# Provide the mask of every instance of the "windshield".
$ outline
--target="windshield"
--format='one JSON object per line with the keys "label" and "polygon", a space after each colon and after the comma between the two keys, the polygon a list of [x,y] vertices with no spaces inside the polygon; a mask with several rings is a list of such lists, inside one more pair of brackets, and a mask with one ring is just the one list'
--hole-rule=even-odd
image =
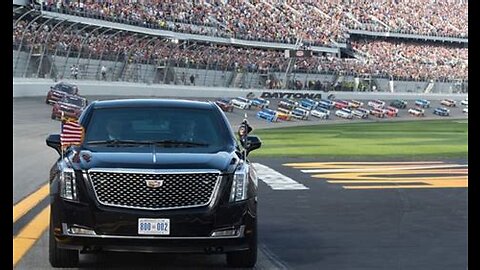
{"label": "windshield", "polygon": [[187,147],[189,152],[199,152],[204,153],[221,151],[226,149],[228,145],[233,145],[233,140],[230,135],[229,130],[220,115],[211,110],[199,109],[157,108],[153,107],[141,108],[134,107],[128,108],[107,108],[94,110],[85,133],[85,145],[90,146],[109,146],[108,142],[122,142],[126,142],[139,147],[144,146],[155,145],[162,149],[161,152],[184,152]]}
{"label": "windshield", "polygon": [[63,84],[56,84],[54,88],[55,90],[65,92],[70,94],[74,94],[74,88],[75,90],[74,86]]}
{"label": "windshield", "polygon": [[66,103],[72,104],[80,107],[84,107],[85,105],[85,101],[82,99],[67,97],[65,97],[62,101]]}

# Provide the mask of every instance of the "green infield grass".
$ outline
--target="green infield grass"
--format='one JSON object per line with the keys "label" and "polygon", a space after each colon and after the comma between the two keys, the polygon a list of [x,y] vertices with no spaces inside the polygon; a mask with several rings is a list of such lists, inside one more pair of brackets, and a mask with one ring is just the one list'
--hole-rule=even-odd
{"label": "green infield grass", "polygon": [[372,158],[393,158],[416,159],[432,158],[434,159],[455,158],[467,159],[468,153],[468,120],[422,120],[420,121],[405,121],[331,124],[265,129],[254,130],[254,134],[259,136],[262,141],[262,147],[251,153],[252,157],[321,157],[358,159],[367,157]]}

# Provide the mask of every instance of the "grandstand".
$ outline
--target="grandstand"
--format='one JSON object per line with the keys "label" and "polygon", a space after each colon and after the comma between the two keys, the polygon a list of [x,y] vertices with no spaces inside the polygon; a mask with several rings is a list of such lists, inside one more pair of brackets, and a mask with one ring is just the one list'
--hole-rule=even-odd
{"label": "grandstand", "polygon": [[[107,1],[91,0],[87,1],[45,1],[41,4],[28,6],[14,5],[13,38],[15,77],[51,78],[60,79],[71,78],[73,70],[78,69],[78,79],[124,81],[147,83],[169,83],[191,85],[190,76],[194,75],[195,86],[214,86],[252,88],[291,88],[295,89],[436,92],[466,92],[468,88],[468,3],[464,1],[321,1],[317,0],[303,1],[286,0],[282,1],[237,0],[233,1],[201,1],[171,0]],[[285,57],[285,50],[293,49],[312,51],[312,57]],[[101,76],[101,69],[107,69],[107,77]]]}

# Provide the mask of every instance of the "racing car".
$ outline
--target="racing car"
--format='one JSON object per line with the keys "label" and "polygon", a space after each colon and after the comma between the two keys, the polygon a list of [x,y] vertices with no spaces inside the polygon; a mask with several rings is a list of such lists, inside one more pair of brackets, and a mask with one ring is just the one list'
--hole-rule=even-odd
{"label": "racing car", "polygon": [[54,104],[60,100],[66,95],[78,95],[79,93],[78,87],[76,85],[64,82],[60,82],[52,86],[51,85],[49,92],[48,90],[47,96],[45,102],[48,104]]}
{"label": "racing car", "polygon": [[324,108],[329,110],[335,107],[335,102],[330,100],[324,99],[323,99],[319,101],[318,107]]}
{"label": "racing car", "polygon": [[78,119],[80,115],[88,104],[88,102],[86,98],[80,96],[70,95],[66,95],[59,101],[54,104],[52,108],[51,119],[56,119],[60,120],[64,117],[72,118],[74,119]]}
{"label": "racing car", "polygon": [[468,105],[468,98],[464,98],[466,99],[461,101],[461,105],[469,106]]}
{"label": "racing car", "polygon": [[368,118],[369,112],[370,111],[362,108],[358,108],[353,110],[352,109],[352,114],[353,116],[361,119],[365,119]]}
{"label": "racing car", "polygon": [[268,108],[270,103],[270,101],[262,98],[255,98],[251,101],[251,105],[255,107],[263,109],[264,108]]}
{"label": "racing car", "polygon": [[291,120],[291,111],[287,109],[283,108],[278,108],[276,112],[277,118],[279,120],[287,121]]}
{"label": "racing car", "polygon": [[315,117],[322,119],[328,119],[330,115],[330,111],[319,106],[316,106],[318,107],[310,111],[310,114]]}
{"label": "racing car", "polygon": [[351,100],[349,103],[349,107],[354,108],[358,108],[364,105],[364,103],[356,100]]}
{"label": "racing car", "polygon": [[446,108],[442,107],[438,107],[440,108],[436,108],[433,112],[433,114],[435,114],[441,116],[449,116],[450,110]]}
{"label": "racing car", "polygon": [[248,99],[243,97],[239,97],[232,99],[231,102],[234,107],[244,110],[247,110],[251,108],[251,100]]}
{"label": "racing car", "polygon": [[430,101],[429,101],[425,99],[418,99],[416,100],[415,101],[415,105],[421,108],[429,108],[430,106]]}
{"label": "racing car", "polygon": [[413,115],[414,116],[424,116],[424,111],[425,113],[424,109],[418,108],[410,108],[408,111],[408,113]]}
{"label": "racing car", "polygon": [[440,104],[448,107],[456,107],[456,101],[455,101],[451,99],[445,99],[441,101]]}
{"label": "racing car", "polygon": [[400,109],[405,109],[407,106],[408,102],[404,100],[397,99],[397,100],[392,101],[390,104],[391,107],[394,107]]}
{"label": "racing car", "polygon": [[336,116],[347,119],[351,119],[353,118],[352,111],[348,109],[344,108],[344,109],[337,110],[335,113]]}
{"label": "racing car", "polygon": [[462,111],[463,113],[467,113],[468,115],[468,107],[464,108]]}
{"label": "racing car", "polygon": [[385,106],[385,102],[381,100],[372,100],[367,103],[367,104],[369,107],[378,108],[383,108]]}
{"label": "racing car", "polygon": [[384,111],[386,115],[390,117],[394,117],[398,116],[398,111],[400,111],[396,108],[392,106],[387,106],[389,107],[386,107]]}
{"label": "racing car", "polygon": [[291,111],[291,116],[298,119],[303,120],[308,120],[309,115],[309,111],[301,108],[296,108]]}
{"label": "racing car", "polygon": [[286,99],[282,100],[278,103],[278,108],[283,108],[288,110],[292,110],[298,106],[299,105],[298,102],[292,100]]}
{"label": "racing car", "polygon": [[299,101],[299,107],[310,111],[311,110],[315,108],[319,103],[319,102],[312,99],[303,99]]}
{"label": "racing car", "polygon": [[225,112],[233,112],[234,107],[231,102],[230,100],[226,99],[219,99],[214,102]]}
{"label": "racing car", "polygon": [[348,101],[342,100],[336,100],[335,103],[335,108],[338,109],[348,108],[350,104],[349,103]]}
{"label": "racing car", "polygon": [[384,118],[386,114],[385,110],[380,108],[375,108],[370,111],[370,114],[375,116],[379,118]]}
{"label": "racing car", "polygon": [[273,110],[267,108],[263,108],[263,109],[257,112],[256,114],[257,118],[264,119],[270,122],[274,122],[277,121],[277,112]]}

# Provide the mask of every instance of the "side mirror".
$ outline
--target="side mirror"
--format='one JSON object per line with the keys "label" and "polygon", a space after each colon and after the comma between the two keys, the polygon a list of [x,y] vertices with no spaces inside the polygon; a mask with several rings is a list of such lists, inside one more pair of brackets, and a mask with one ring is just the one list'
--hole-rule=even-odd
{"label": "side mirror", "polygon": [[59,155],[61,155],[61,145],[60,134],[51,134],[47,137],[46,142],[47,146],[51,147],[56,150]]}
{"label": "side mirror", "polygon": [[246,137],[246,138],[244,146],[247,151],[247,154],[252,151],[257,149],[261,147],[262,142],[261,142],[259,137],[252,135],[250,135]]}

